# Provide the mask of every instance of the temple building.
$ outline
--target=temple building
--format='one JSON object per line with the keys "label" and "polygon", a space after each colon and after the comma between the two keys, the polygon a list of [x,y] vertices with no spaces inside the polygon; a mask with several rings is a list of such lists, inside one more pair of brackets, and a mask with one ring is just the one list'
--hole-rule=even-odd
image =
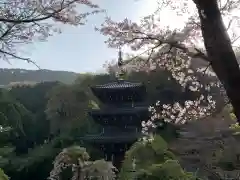
{"label": "temple building", "polygon": [[102,105],[100,109],[92,109],[89,114],[95,122],[102,126],[102,132],[98,134],[89,134],[84,137],[84,140],[94,144],[101,148],[105,156],[105,160],[112,161],[114,165],[118,168],[121,166],[121,162],[123,161],[125,152],[129,149],[131,145],[135,142],[142,136],[141,129],[141,125],[142,121],[147,120],[149,117],[148,107],[145,103],[146,92],[146,88],[143,83],[137,82],[130,82],[123,79],[124,73],[122,67],[123,63],[121,54],[121,50],[119,53],[118,65],[119,67],[119,74],[115,81],[107,84],[98,85],[91,87],[93,94],[100,100]]}

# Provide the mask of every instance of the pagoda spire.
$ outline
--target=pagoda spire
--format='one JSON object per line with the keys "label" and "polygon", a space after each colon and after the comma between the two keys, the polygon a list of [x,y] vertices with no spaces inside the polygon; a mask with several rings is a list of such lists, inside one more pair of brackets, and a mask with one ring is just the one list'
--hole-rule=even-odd
{"label": "pagoda spire", "polygon": [[120,68],[123,64],[122,54],[122,50],[120,46],[119,48],[118,57],[118,65]]}
{"label": "pagoda spire", "polygon": [[124,65],[122,55],[122,51],[121,47],[119,47],[118,56],[118,63],[117,61],[119,71],[120,72],[116,73],[116,76],[118,80],[124,80],[125,73],[123,67],[123,63]]}

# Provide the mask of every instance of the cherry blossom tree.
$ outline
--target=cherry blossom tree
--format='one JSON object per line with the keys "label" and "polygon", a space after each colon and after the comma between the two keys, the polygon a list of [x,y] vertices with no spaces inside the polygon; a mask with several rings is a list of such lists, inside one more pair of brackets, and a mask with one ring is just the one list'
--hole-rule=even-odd
{"label": "cherry blossom tree", "polygon": [[80,25],[84,25],[88,16],[102,11],[97,4],[92,3],[90,0],[2,0],[0,3],[0,41],[1,45],[0,50],[0,55],[2,59],[9,61],[9,59],[14,58],[22,60],[33,63],[35,63],[28,58],[22,57],[19,54],[19,47],[23,45],[31,43],[37,40],[44,41],[55,33],[60,33],[59,23],[76,26]]}
{"label": "cherry blossom tree", "polygon": [[89,161],[89,155],[86,150],[85,148],[78,146],[72,146],[62,150],[56,157],[53,163],[54,167],[50,173],[50,178],[49,176],[48,180],[58,180],[62,179],[61,177],[61,173],[65,170],[69,168],[73,169],[72,170],[72,175],[71,180],[82,180],[86,179],[107,180],[115,180],[116,178],[116,173],[115,175],[116,168],[111,164],[113,163],[109,162],[103,160]]}
{"label": "cherry blossom tree", "polygon": [[[159,102],[153,107],[148,108],[153,114],[152,119],[143,123],[144,127],[154,126],[155,120],[163,119],[177,123],[183,123],[187,121],[202,118],[214,112],[216,104],[212,97],[208,93],[212,87],[220,87],[220,93],[228,96],[233,106],[236,115],[240,120],[240,99],[236,97],[240,87],[236,83],[240,78],[239,66],[231,44],[237,43],[238,38],[235,27],[239,24],[239,17],[232,14],[237,8],[240,2],[236,0],[230,0],[226,1],[222,0],[199,0],[175,2],[169,0],[165,0],[160,3],[156,11],[152,14],[143,18],[140,22],[133,22],[129,19],[125,19],[120,22],[115,22],[108,16],[100,28],[95,28],[108,38],[106,44],[112,48],[117,48],[120,46],[126,46],[131,49],[134,55],[126,63],[126,65],[133,64],[141,70],[152,70],[158,68],[163,68],[172,72],[172,76],[183,86],[183,90],[187,88],[193,91],[203,92],[195,101],[187,101],[183,104],[176,103],[172,105],[164,105]],[[189,13],[189,18],[185,25],[182,29],[172,29],[162,26],[161,21],[161,13],[162,9],[167,7],[179,13]],[[199,76],[195,76],[197,72],[202,72],[202,76],[215,76],[215,80],[209,83],[201,82]],[[197,12],[190,11],[189,6],[191,3],[197,8]],[[228,20],[227,28],[226,29],[221,16]],[[232,39],[230,40],[228,32]]]}

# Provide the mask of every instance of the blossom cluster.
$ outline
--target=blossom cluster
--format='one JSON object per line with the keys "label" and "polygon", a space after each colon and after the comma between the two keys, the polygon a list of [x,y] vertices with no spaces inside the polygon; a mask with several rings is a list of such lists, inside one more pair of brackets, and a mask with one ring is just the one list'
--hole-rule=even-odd
{"label": "blossom cluster", "polygon": [[51,180],[58,180],[62,179],[60,177],[61,172],[69,167],[73,166],[69,163],[70,161],[70,159],[66,153],[62,152],[60,153],[56,156],[54,163],[53,161],[53,164],[54,166],[51,172],[50,171],[50,175],[48,179]]}
{"label": "blossom cluster", "polygon": [[[77,147],[79,149],[72,149],[68,148],[64,149],[56,156],[54,161],[53,163],[54,167],[50,173],[50,178],[49,176],[48,180],[61,180],[61,173],[68,168],[72,168],[72,175],[71,180],[88,179],[101,179],[115,180],[116,176],[115,171],[116,173],[116,169],[111,162],[108,162],[104,160],[88,161],[90,157],[89,157],[88,153],[84,150],[84,148],[81,149]],[[78,151],[83,150],[82,153]],[[77,150],[77,152],[74,151]]]}
{"label": "blossom cluster", "polygon": [[188,122],[192,120],[196,120],[200,118],[204,118],[206,116],[210,115],[212,110],[214,109],[216,105],[214,99],[213,101],[212,96],[207,96],[207,100],[202,94],[199,98],[193,101],[189,100],[185,101],[184,104],[179,104],[181,103],[176,102],[173,104],[162,104],[158,101],[155,106],[150,106],[149,109],[152,115],[150,119],[142,122],[143,132],[147,132],[151,129],[156,127],[157,125],[161,125],[161,122],[169,122],[177,124],[182,124]]}

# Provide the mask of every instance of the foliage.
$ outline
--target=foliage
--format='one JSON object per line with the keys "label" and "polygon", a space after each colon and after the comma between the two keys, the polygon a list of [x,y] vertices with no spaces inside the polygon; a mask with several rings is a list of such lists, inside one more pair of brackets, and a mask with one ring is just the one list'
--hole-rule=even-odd
{"label": "foliage", "polygon": [[[47,94],[51,89],[60,84],[60,82],[53,81],[49,81],[47,82],[40,82],[33,85],[18,86],[14,86],[10,88],[10,92],[12,96],[22,104],[29,110],[33,113],[37,113],[37,111],[44,111],[46,104],[47,98]],[[28,96],[28,99],[25,97]],[[31,102],[34,101],[34,103]]]}
{"label": "foliage", "polygon": [[236,116],[233,112],[233,108],[231,104],[228,104],[225,108],[225,109],[230,116],[233,121],[236,121]]}
{"label": "foliage", "polygon": [[72,85],[60,85],[51,90],[48,95],[49,99],[46,108],[45,112],[51,124],[50,126],[52,133],[55,133],[60,130],[66,129],[70,128],[67,126],[70,125],[76,121],[83,120],[87,117],[87,110],[89,103],[89,99],[87,95],[83,90],[79,90]]}
{"label": "foliage", "polygon": [[[102,152],[80,141],[79,138],[86,133],[98,131],[98,126],[88,118],[86,113],[88,108],[97,108],[97,101],[90,91],[89,86],[110,82],[112,78],[109,74],[93,75],[80,76],[73,85],[67,85],[56,82],[44,82],[31,85],[19,86],[14,86],[1,92],[1,112],[2,122],[6,122],[5,126],[11,126],[11,130],[0,134],[1,152],[0,167],[14,180],[19,180],[20,177],[27,180],[33,177],[37,180],[47,179],[46,178],[52,168],[52,162],[55,156],[65,148],[74,145],[83,146],[87,148],[93,160],[101,158]],[[157,99],[161,99],[166,96],[163,91],[164,87],[172,90],[172,95],[177,99],[184,102],[187,97],[196,96],[187,92],[178,92],[181,88],[175,80],[168,81],[169,73],[165,71],[156,71],[148,74],[144,72],[135,72],[129,73],[127,78],[130,80],[144,82],[151,91],[147,99],[149,103],[153,103]],[[96,168],[103,173],[103,171],[98,169],[107,165],[104,161],[98,160],[91,164],[91,168],[87,170],[93,174]],[[169,131],[172,131],[172,127],[168,127],[166,134],[162,134],[162,129],[160,134],[168,141]],[[60,132],[52,135],[51,130],[63,127]],[[165,102],[174,103],[174,99],[166,98]],[[69,169],[63,175],[69,177]],[[7,107],[10,107],[10,114],[7,113]],[[21,135],[20,138],[16,138],[16,135]],[[24,147],[24,151],[20,150]]]}
{"label": "foliage", "polygon": [[183,171],[183,170],[176,160],[174,155],[168,150],[168,146],[166,142],[159,136],[154,136],[153,140],[142,141],[136,142],[126,153],[125,159],[123,163],[122,168],[120,172],[120,179],[124,180],[128,180],[136,178],[137,179],[167,179],[194,179],[192,175]]}
{"label": "foliage", "polygon": [[[32,126],[33,122],[33,114],[28,110],[20,103],[10,96],[9,92],[5,90],[1,90],[1,95],[2,97],[0,102],[1,110],[0,110],[2,118],[1,120],[1,124],[6,127],[8,126],[11,127],[11,131],[8,134],[7,141],[15,146],[16,151],[21,152],[26,152],[28,148],[24,147],[27,143],[29,147],[33,147],[31,145],[34,139],[34,133],[30,127]],[[27,141],[27,136],[29,137]]]}
{"label": "foliage", "polygon": [[15,86],[10,89],[10,94],[27,109],[32,113],[32,126],[34,126],[34,128],[28,128],[33,130],[31,135],[28,135],[34,137],[34,142],[37,144],[42,144],[49,136],[49,120],[47,120],[46,115],[44,111],[45,111],[48,99],[47,100],[47,95],[50,90],[59,84],[59,82],[41,82],[43,83],[38,83],[34,85],[19,86]]}
{"label": "foliage", "polygon": [[98,84],[102,84],[107,83],[112,80],[113,80],[111,76],[108,74],[96,74],[98,75],[90,74],[85,74],[85,76],[84,77],[80,77],[76,79],[74,87],[82,91],[83,90],[87,95],[90,99],[91,100],[89,104],[89,106],[95,105],[93,107],[97,104],[99,105],[97,106],[101,106],[101,102],[99,102],[98,98],[97,98],[93,95],[91,90],[90,87]]}
{"label": "foliage", "polygon": [[0,170],[0,180],[9,180],[9,178],[4,172],[1,168]]}
{"label": "foliage", "polygon": [[[51,170],[51,163],[53,159],[63,148],[76,143],[82,145],[78,138],[82,136],[89,131],[94,131],[95,125],[94,123],[86,118],[85,119],[88,106],[89,97],[83,96],[84,88],[79,88],[80,85],[64,85],[57,82],[45,82],[32,85],[16,86],[2,91],[1,96],[1,112],[2,117],[1,122],[12,127],[10,131],[5,131],[0,134],[0,142],[2,146],[1,151],[0,167],[2,167],[12,179],[19,180],[19,178],[30,179],[38,174],[35,179],[40,180],[45,179]],[[53,109],[54,107],[53,99],[61,103],[62,97],[69,101],[69,105],[66,109],[71,111],[73,115],[66,118],[59,119],[60,121],[54,125],[57,119],[46,118],[45,111],[47,107]],[[61,125],[69,127],[62,129],[61,133],[51,134],[51,125],[57,126],[63,120],[67,120]],[[102,153],[84,143],[85,148],[87,146],[91,155],[92,153],[94,158],[99,158]],[[7,108],[9,105],[14,111],[8,115]],[[64,98],[61,93],[69,92]],[[12,113],[16,111],[19,112],[15,115]],[[59,97],[53,96],[57,94],[61,95]],[[69,88],[65,90],[61,87],[66,87]],[[53,101],[50,104],[53,106],[49,106],[49,101]],[[24,132],[21,136],[20,132]]]}

